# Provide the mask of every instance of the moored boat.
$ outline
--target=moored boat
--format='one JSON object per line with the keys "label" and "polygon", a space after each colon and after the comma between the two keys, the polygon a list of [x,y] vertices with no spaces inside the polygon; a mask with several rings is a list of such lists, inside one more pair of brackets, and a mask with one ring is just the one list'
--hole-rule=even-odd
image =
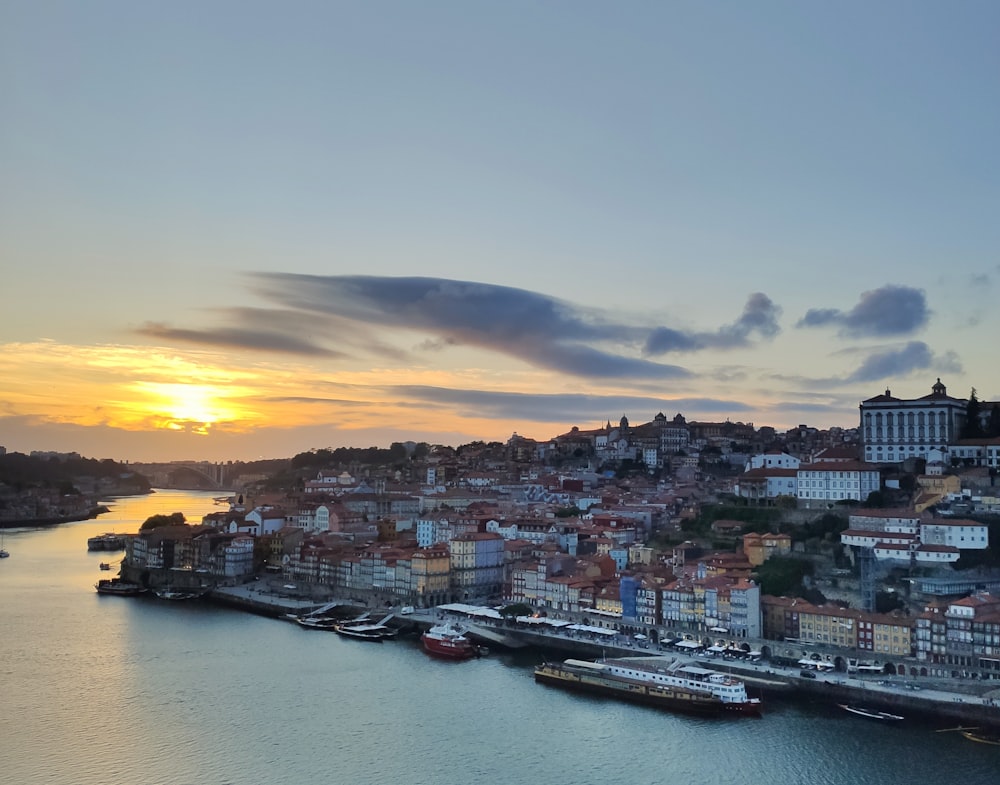
{"label": "moored boat", "polygon": [[722,715],[726,710],[723,701],[709,692],[673,685],[654,683],[644,679],[627,677],[616,673],[605,663],[569,659],[561,663],[545,663],[535,668],[534,675],[536,682],[575,691],[608,696],[678,712],[706,715]]}
{"label": "moored boat", "polygon": [[102,571],[106,571],[111,570],[111,564],[107,562],[101,562],[99,566],[99,567]]}
{"label": "moored boat", "polygon": [[992,734],[983,732],[976,729],[970,729],[962,731],[962,736],[969,740],[980,743],[998,746],[1000,746],[1000,734]]}
{"label": "moored boat", "polygon": [[303,616],[295,616],[291,619],[304,628],[309,629],[334,631],[339,624],[338,620],[331,617],[320,615],[305,615]]}
{"label": "moored boat", "polygon": [[675,687],[707,693],[717,698],[722,704],[722,711],[752,715],[760,715],[762,707],[760,698],[749,698],[744,681],[732,676],[678,660],[663,662],[662,658],[602,659],[599,664],[606,666],[610,675],[646,683]]}
{"label": "moored boat", "polygon": [[837,704],[839,708],[856,715],[879,721],[887,721],[894,722],[904,720],[903,716],[858,706],[854,706],[847,704]]}
{"label": "moored boat", "polygon": [[454,624],[448,623],[433,626],[421,635],[421,640],[425,651],[432,655],[449,659],[462,660],[480,656],[480,649],[472,640],[467,637],[463,628]]}
{"label": "moored boat", "polygon": [[138,584],[122,580],[119,578],[112,578],[110,579],[101,579],[95,584],[95,588],[98,593],[103,594],[123,596],[133,596],[147,593],[148,589]]}
{"label": "moored boat", "polygon": [[112,533],[106,533],[88,538],[88,550],[106,550],[110,551],[121,550],[125,548],[125,536]]}
{"label": "moored boat", "polygon": [[161,599],[173,601],[184,601],[198,599],[205,596],[209,590],[207,589],[190,589],[160,588],[154,590],[154,594]]}
{"label": "moored boat", "polygon": [[333,630],[340,635],[364,640],[375,641],[381,641],[386,639],[395,637],[398,632],[394,629],[383,624],[369,623],[344,622],[333,626]]}

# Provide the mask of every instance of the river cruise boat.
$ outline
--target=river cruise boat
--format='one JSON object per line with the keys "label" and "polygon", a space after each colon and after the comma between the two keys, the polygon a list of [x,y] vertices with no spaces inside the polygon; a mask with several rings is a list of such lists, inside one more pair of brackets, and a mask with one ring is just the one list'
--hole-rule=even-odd
{"label": "river cruise boat", "polygon": [[573,691],[607,696],[677,712],[704,715],[723,715],[726,710],[722,700],[708,692],[674,685],[652,683],[647,679],[629,677],[616,673],[605,663],[570,659],[560,663],[545,663],[535,668],[534,677],[536,682]]}
{"label": "river cruise boat", "polygon": [[138,584],[122,580],[119,578],[112,578],[108,579],[101,579],[95,585],[96,591],[100,594],[123,596],[133,596],[147,593],[148,589]]}
{"label": "river cruise boat", "polygon": [[647,658],[607,659],[600,661],[611,675],[664,686],[669,686],[705,692],[719,699],[727,712],[760,715],[762,707],[760,698],[750,698],[743,681],[727,674],[701,667],[694,664],[675,659],[667,661],[659,657]]}

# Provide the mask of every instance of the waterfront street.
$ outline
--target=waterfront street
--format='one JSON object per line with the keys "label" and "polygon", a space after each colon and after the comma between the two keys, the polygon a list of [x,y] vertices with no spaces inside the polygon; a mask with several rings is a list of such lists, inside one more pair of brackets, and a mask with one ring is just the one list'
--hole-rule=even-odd
{"label": "waterfront street", "polygon": [[[512,649],[532,647],[542,651],[559,652],[568,657],[608,658],[642,657],[691,659],[704,667],[734,674],[745,679],[749,688],[838,702],[862,702],[918,712],[929,719],[935,716],[958,723],[973,721],[1000,727],[1000,687],[990,682],[920,678],[879,674],[851,674],[840,672],[814,672],[812,678],[804,678],[799,667],[782,665],[771,662],[730,659],[703,652],[688,654],[623,634],[581,632],[569,624],[562,626],[533,625],[529,628],[511,626],[483,615],[473,617],[450,606],[416,610],[405,615],[398,614],[399,607],[368,609],[348,599],[340,600],[344,608],[369,611],[374,614],[396,612],[398,622],[424,629],[443,619],[463,623],[472,635],[489,645]],[[303,613],[319,607],[320,603],[300,598],[301,587],[286,583],[278,576],[270,576],[241,586],[220,588],[213,592],[213,598],[257,612],[277,616],[289,613]]]}

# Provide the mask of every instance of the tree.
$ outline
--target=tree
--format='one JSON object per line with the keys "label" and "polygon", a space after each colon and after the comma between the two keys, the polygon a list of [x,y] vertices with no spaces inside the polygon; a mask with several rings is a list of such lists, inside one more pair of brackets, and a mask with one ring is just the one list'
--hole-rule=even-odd
{"label": "tree", "polygon": [[161,514],[151,516],[140,526],[140,531],[147,531],[164,526],[177,525],[182,525],[186,523],[185,516],[179,511],[169,515]]}
{"label": "tree", "polygon": [[967,405],[965,422],[962,427],[960,434],[960,438],[978,438],[983,436],[982,426],[980,420],[980,412],[981,408],[976,389],[972,387]]}
{"label": "tree", "polygon": [[515,603],[502,608],[500,614],[505,617],[531,616],[534,612],[530,605],[523,603]]}
{"label": "tree", "polygon": [[991,438],[1000,436],[1000,403],[994,402],[991,408],[986,435]]}
{"label": "tree", "polygon": [[803,579],[807,575],[811,575],[813,571],[813,566],[811,562],[791,557],[774,556],[763,563],[758,569],[756,575],[762,594],[777,596],[801,596]]}

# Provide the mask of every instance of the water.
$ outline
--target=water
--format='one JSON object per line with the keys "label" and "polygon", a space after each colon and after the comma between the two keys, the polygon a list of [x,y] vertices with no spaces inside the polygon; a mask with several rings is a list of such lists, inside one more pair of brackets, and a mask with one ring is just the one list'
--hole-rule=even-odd
{"label": "water", "polygon": [[375,645],[207,604],[100,596],[93,589],[100,561],[120,560],[120,553],[87,552],[86,538],[107,531],[132,532],[151,514],[183,511],[190,522],[215,509],[211,493],[163,491],[152,496],[117,500],[110,516],[51,528],[8,530],[4,543],[12,556],[0,562],[0,782],[15,785],[311,785],[315,783],[430,785],[473,782],[562,784],[683,782],[692,785],[926,783],[996,783],[1000,748],[976,744],[927,726],[886,727],[851,717],[825,704],[772,703],[763,719],[715,720],[683,717],[622,703],[573,695],[534,684],[531,669],[538,654],[500,654],[457,664],[428,658],[410,638]]}

